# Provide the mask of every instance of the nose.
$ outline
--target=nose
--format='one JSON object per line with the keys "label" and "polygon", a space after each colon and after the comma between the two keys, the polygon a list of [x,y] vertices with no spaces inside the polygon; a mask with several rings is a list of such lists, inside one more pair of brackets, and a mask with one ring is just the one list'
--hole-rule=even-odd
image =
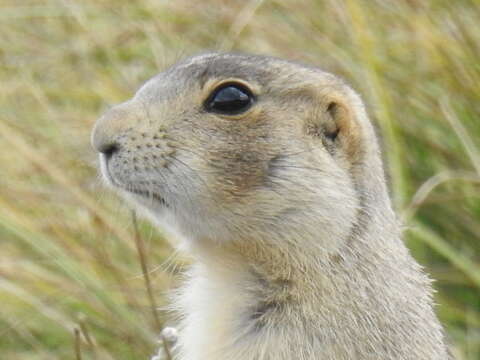
{"label": "nose", "polygon": [[119,144],[115,141],[116,135],[116,130],[115,132],[109,122],[114,121],[106,118],[107,114],[98,120],[94,127],[92,134],[91,140],[92,146],[98,153],[104,154],[107,160],[112,157],[113,154],[119,150]]}
{"label": "nose", "polygon": [[116,143],[110,143],[112,144],[107,144],[98,151],[103,154],[104,154],[107,159],[107,160],[111,158],[113,154],[119,150],[119,145]]}
{"label": "nose", "polygon": [[108,111],[99,119],[97,121],[92,132],[91,139],[92,146],[97,152],[105,154],[108,159],[116,152],[120,151],[120,146],[118,142],[118,137],[128,129],[132,127],[132,123],[134,116],[132,116],[135,110],[130,103],[124,103],[114,107]]}

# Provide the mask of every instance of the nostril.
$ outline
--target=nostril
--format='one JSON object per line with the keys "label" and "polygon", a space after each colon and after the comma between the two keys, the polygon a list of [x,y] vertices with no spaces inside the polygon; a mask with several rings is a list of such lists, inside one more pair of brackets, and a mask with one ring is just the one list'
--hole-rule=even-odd
{"label": "nostril", "polygon": [[119,148],[118,144],[114,143],[106,145],[99,149],[99,152],[103,153],[107,158],[110,158],[113,154],[119,150]]}

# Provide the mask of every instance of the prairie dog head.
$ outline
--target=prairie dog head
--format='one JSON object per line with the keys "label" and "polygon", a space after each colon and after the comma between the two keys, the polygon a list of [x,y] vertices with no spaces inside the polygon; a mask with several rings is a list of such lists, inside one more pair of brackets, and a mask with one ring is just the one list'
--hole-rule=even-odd
{"label": "prairie dog head", "polygon": [[132,99],[112,108],[98,120],[92,135],[93,146],[100,154],[102,174],[108,183],[145,212],[154,221],[183,239],[185,244],[220,244],[232,241],[258,241],[275,238],[294,239],[315,239],[317,246],[325,250],[334,249],[343,243],[358,220],[358,213],[369,193],[368,187],[384,181],[374,133],[357,95],[337,78],[320,70],[273,58],[246,55],[214,53],[193,57],[177,64],[156,76],[141,87]]}

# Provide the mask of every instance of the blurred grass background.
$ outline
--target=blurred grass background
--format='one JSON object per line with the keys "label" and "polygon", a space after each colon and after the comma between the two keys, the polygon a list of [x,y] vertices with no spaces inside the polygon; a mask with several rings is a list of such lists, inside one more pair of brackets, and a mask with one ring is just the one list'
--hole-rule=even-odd
{"label": "blurred grass background", "polygon": [[[75,343],[81,349],[82,359],[148,359],[155,351],[159,325],[154,319],[139,260],[132,217],[128,208],[102,187],[96,171],[96,158],[89,144],[89,134],[96,117],[109,106],[128,99],[142,82],[181,58],[204,50],[233,50],[274,55],[312,64],[345,77],[363,96],[382,133],[395,204],[406,225],[405,238],[415,257],[435,279],[437,309],[459,359],[480,360],[480,21],[479,0],[393,0],[205,1],[21,0],[0,0],[0,239],[0,359],[75,359]],[[139,222],[138,231],[143,243],[155,301],[161,306],[178,267],[160,234],[145,222]]]}

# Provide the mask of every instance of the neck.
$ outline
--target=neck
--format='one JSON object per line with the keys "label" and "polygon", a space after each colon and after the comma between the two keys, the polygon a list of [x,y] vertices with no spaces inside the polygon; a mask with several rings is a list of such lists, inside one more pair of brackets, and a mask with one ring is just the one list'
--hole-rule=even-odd
{"label": "neck", "polygon": [[[246,239],[198,252],[198,263],[192,268],[190,280],[180,298],[181,313],[186,313],[181,341],[184,360],[201,359],[313,359],[323,355],[327,358],[344,359],[356,358],[365,359],[374,352],[384,359],[431,359],[422,355],[426,348],[434,349],[442,360],[444,351],[441,331],[432,309],[429,280],[421,273],[417,265],[410,257],[399,236],[399,232],[393,221],[386,222],[384,214],[379,214],[384,220],[373,221],[366,230],[350,239],[334,252],[324,253],[309,245],[316,243],[315,239]],[[299,344],[304,347],[304,356],[297,353]]]}

